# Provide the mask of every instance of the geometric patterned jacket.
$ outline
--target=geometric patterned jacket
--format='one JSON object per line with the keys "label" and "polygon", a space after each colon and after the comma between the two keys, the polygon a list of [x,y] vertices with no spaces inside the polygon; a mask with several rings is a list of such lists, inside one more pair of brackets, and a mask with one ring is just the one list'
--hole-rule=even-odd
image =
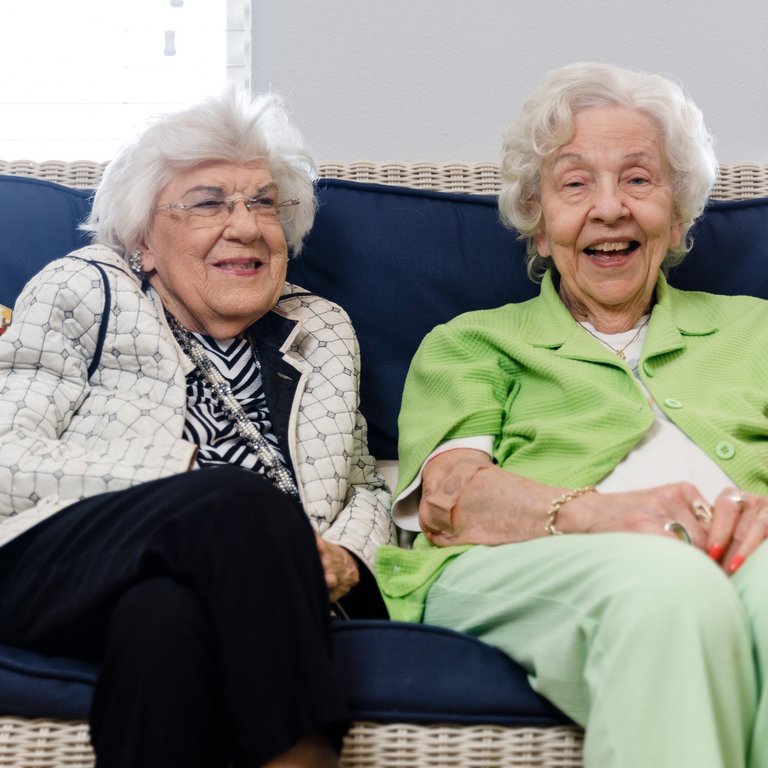
{"label": "geometric patterned jacket", "polygon": [[[48,264],[29,282],[16,303],[12,323],[0,338],[0,546],[68,504],[90,496],[190,470],[196,447],[182,438],[186,405],[186,373],[194,366],[179,346],[167,324],[160,300],[150,287],[145,292],[120,256],[104,246],[89,246]],[[316,529],[328,540],[347,547],[372,569],[377,546],[395,541],[389,492],[368,451],[366,423],[359,411],[359,350],[350,319],[339,306],[287,283],[277,306],[254,325],[272,424],[284,456],[290,457],[304,509]],[[88,372],[99,351],[98,364]],[[88,260],[102,264],[103,272]]]}

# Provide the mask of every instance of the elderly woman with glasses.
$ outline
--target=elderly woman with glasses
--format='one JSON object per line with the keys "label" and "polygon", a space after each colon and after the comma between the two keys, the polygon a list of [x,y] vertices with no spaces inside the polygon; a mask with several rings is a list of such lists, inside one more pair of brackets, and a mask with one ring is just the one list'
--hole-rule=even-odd
{"label": "elderly woman with glasses", "polygon": [[505,135],[499,205],[503,218],[528,239],[529,273],[541,282],[540,295],[530,301],[465,315],[435,329],[423,342],[408,374],[400,419],[400,474],[394,510],[396,523],[422,532],[411,551],[381,548],[378,573],[394,617],[420,620],[464,631],[502,649],[525,668],[534,687],[585,729],[584,763],[591,768],[619,767],[731,768],[768,766],[768,544],[768,302],[748,296],[720,296],[676,290],[666,277],[689,247],[688,230],[703,208],[718,167],[700,111],[677,85],[661,77],[588,62],[565,67],[545,76]]}
{"label": "elderly woman with glasses", "polygon": [[333,612],[362,616],[386,615],[371,572],[376,547],[394,541],[387,490],[366,447],[366,425],[358,409],[359,354],[353,329],[343,309],[285,280],[289,252],[298,253],[315,214],[313,162],[277,96],[249,99],[234,89],[184,111],[160,118],[109,164],[85,225],[95,243],[48,265],[25,287],[0,346],[0,642],[50,654],[63,654],[98,661],[99,672],[91,716],[91,735],[99,767],[335,766],[350,715],[330,662],[330,622]]}

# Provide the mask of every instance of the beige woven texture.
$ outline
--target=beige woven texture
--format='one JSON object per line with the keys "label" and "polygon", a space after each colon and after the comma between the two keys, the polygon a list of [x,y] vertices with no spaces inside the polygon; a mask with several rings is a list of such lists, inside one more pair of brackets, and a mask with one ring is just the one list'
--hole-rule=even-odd
{"label": "beige woven texture", "polygon": [[[489,162],[472,164],[458,163],[383,163],[361,162],[345,163],[328,162],[319,164],[320,177],[393,185],[447,192],[495,195],[499,189],[499,173],[497,165]],[[21,160],[17,161],[0,161],[0,174],[41,178],[71,187],[90,188],[96,187],[107,164],[88,161],[61,162],[57,161],[36,162]],[[720,166],[720,173],[711,196],[716,199],[734,200],[768,195],[768,164],[735,163]]]}
{"label": "beige woven texture", "polygon": [[[346,738],[342,758],[342,768],[581,768],[582,732],[574,727],[550,727],[546,728],[485,726],[385,724],[355,722]],[[0,715],[0,768],[93,768],[94,760],[89,741],[87,723],[26,719]],[[466,164],[400,163],[324,163],[319,166],[322,177],[470,194],[496,194],[499,188],[498,167],[491,163]],[[92,188],[97,185],[107,164],[83,161],[75,162],[0,161],[0,174],[41,178],[76,188]],[[768,196],[768,165],[742,163],[722,166],[712,198],[732,200]]]}

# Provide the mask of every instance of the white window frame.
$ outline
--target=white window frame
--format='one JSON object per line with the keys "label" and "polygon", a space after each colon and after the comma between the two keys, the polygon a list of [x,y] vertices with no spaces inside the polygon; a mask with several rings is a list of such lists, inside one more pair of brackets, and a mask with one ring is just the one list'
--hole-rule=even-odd
{"label": "white window frame", "polygon": [[[208,3],[212,0],[152,0],[152,45],[158,40],[157,20],[169,27],[177,26],[181,31],[165,31],[167,64],[161,63],[158,74],[143,66],[141,57],[144,28],[134,26],[134,37],[111,34],[109,42],[98,40],[98,30],[123,6],[127,18],[131,14],[132,0],[107,0],[96,8],[103,19],[77,12],[78,0],[63,4],[57,0],[58,7],[52,19],[46,19],[44,3],[31,3],[40,13],[25,17],[28,23],[39,24],[40,51],[34,50],[35,30],[6,28],[6,35],[23,35],[25,62],[1,61],[6,71],[5,86],[0,92],[0,161],[88,160],[101,162],[108,161],[116,149],[135,132],[141,129],[152,115],[181,107],[210,93],[217,76],[208,69],[199,55],[194,61],[202,66],[205,74],[197,81],[183,77],[182,61],[170,58],[192,35],[191,27],[185,33],[179,21],[185,8],[192,14],[196,3]],[[223,0],[226,4],[225,40],[216,39],[217,57],[225,55],[223,76],[219,83],[231,79],[250,93],[251,0]],[[118,71],[125,74],[125,93],[112,86],[97,88],[99,62],[103,64],[116,38],[122,55],[135,58]],[[78,98],[59,97],[66,89],[69,76],[78,78],[77,91],[86,95]],[[194,51],[202,50],[205,30],[195,29]],[[76,75],[62,74],[68,61],[76,65]],[[69,8],[66,28],[55,29],[62,26],[62,8]],[[151,84],[163,83],[157,94],[151,93]],[[150,90],[138,85],[143,79],[150,82]],[[169,87],[173,82],[184,84],[185,88]],[[98,116],[91,118],[90,109]]]}

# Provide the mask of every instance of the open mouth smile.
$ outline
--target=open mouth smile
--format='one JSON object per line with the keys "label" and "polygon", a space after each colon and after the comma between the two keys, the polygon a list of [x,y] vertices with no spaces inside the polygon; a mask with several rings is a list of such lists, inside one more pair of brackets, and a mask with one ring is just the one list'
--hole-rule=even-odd
{"label": "open mouth smile", "polygon": [[213,265],[216,268],[224,271],[236,273],[245,272],[252,272],[263,266],[264,262],[259,259],[254,259],[252,260],[240,260],[222,261],[218,262]]}
{"label": "open mouth smile", "polygon": [[641,246],[637,240],[626,240],[611,242],[597,243],[584,249],[584,253],[593,258],[613,258],[617,257],[628,256]]}

